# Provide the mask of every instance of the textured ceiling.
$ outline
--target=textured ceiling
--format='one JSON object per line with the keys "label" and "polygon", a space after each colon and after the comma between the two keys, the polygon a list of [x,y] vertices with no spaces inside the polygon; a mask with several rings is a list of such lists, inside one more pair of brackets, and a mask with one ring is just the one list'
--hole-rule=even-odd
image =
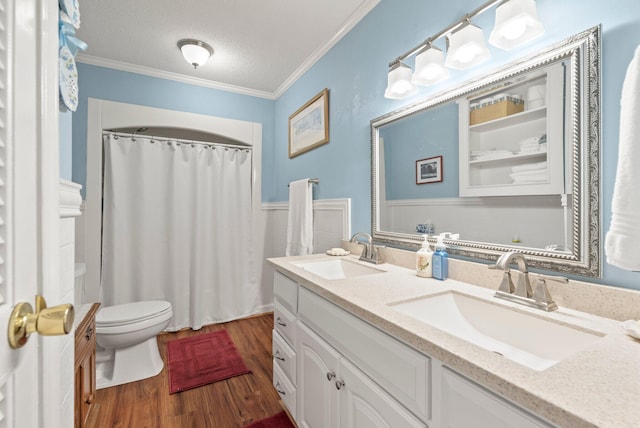
{"label": "textured ceiling", "polygon": [[[275,96],[284,90],[322,54],[370,10],[380,0],[181,0],[84,0],[80,3],[81,25],[77,33],[78,37],[89,45],[88,49],[78,57],[79,61],[135,71],[162,71],[204,80],[244,92]],[[215,52],[212,58],[203,66],[195,70],[183,59],[176,43],[182,38],[195,38],[210,44]]]}

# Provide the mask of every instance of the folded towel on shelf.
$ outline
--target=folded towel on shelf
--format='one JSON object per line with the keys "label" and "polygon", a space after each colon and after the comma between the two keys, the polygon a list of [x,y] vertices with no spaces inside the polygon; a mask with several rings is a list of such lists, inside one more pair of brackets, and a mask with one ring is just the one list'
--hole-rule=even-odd
{"label": "folded towel on shelf", "polygon": [[485,160],[498,159],[513,156],[513,152],[506,150],[488,150],[486,151],[472,151],[471,156],[472,160]]}
{"label": "folded towel on shelf", "polygon": [[640,181],[640,169],[636,167],[640,162],[640,123],[638,119],[640,112],[640,46],[638,46],[628,67],[622,89],[621,100],[618,162],[612,200],[612,217],[610,226],[605,239],[605,251],[608,264],[624,269],[634,271],[640,271],[640,247],[638,243],[640,239],[640,193],[637,189],[637,185]]}
{"label": "folded towel on shelf", "polygon": [[534,170],[511,173],[510,176],[513,182],[518,184],[529,183],[535,183],[544,182],[548,180],[547,168],[540,170]]}
{"label": "folded towel on shelf", "polygon": [[543,161],[541,162],[524,164],[522,165],[512,166],[511,171],[515,173],[536,170],[546,170],[547,168],[547,161]]}
{"label": "folded towel on shelf", "polygon": [[289,207],[287,233],[287,244],[285,254],[287,256],[303,255],[312,254],[313,246],[313,219],[312,196],[312,189],[308,178],[291,182],[289,188]]}

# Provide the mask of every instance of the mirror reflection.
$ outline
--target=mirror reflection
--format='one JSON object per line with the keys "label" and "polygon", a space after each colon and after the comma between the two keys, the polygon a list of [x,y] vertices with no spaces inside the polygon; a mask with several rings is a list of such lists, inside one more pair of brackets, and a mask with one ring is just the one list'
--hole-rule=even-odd
{"label": "mirror reflection", "polygon": [[599,272],[598,249],[589,243],[597,238],[598,222],[579,209],[597,202],[597,157],[583,155],[597,153],[598,105],[592,94],[599,70],[588,62],[593,49],[589,50],[590,34],[599,34],[597,27],[530,58],[419,104],[394,112],[372,121],[373,173],[372,177],[374,237],[377,241],[398,246],[415,247],[424,233],[433,236],[445,233],[453,252],[485,258],[495,257],[496,252],[517,249],[532,256],[541,267],[596,276]]}

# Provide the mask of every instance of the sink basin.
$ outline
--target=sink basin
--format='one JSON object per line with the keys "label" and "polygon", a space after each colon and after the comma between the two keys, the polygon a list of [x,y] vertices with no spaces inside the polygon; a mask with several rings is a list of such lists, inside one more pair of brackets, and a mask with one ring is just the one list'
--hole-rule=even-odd
{"label": "sink basin", "polygon": [[545,319],[496,303],[480,299],[457,292],[450,291],[404,302],[389,304],[393,309],[432,326],[533,369],[541,371],[557,363],[567,357],[589,346],[604,335],[591,332]]}
{"label": "sink basin", "polygon": [[294,265],[312,273],[325,279],[331,280],[347,278],[378,273],[382,273],[385,271],[379,269],[344,259],[331,259],[333,260],[314,261],[294,263]]}

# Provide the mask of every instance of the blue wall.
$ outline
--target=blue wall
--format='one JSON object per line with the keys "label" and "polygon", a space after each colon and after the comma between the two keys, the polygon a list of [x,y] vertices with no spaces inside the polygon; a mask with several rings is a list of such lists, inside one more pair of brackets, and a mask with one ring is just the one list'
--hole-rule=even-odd
{"label": "blue wall", "polygon": [[[459,146],[458,142],[459,126],[458,104],[454,102],[439,106],[434,109],[404,118],[385,126],[380,132],[380,137],[386,143],[384,152],[385,176],[392,179],[386,180],[386,200],[437,198],[457,198],[459,194]],[[416,160],[442,155],[443,168],[442,183],[416,184],[416,168],[411,168],[416,165]]]}
{"label": "blue wall", "polygon": [[[86,182],[86,143],[87,121],[87,98],[93,98],[201,114],[262,123],[263,146],[273,146],[274,101],[158,78],[79,63],[77,63],[80,99],[78,108],[73,117],[73,181],[84,186]],[[265,154],[263,149],[263,166],[272,164],[264,157],[269,155],[269,151]],[[268,182],[269,173],[265,173],[262,180]]]}
{"label": "blue wall", "polygon": [[[602,220],[604,234],[610,222],[610,211],[617,160],[620,91],[627,66],[640,39],[640,3],[636,0],[615,0],[607,2],[600,0],[537,0],[539,16],[546,28],[545,36],[510,53],[492,48],[493,60],[464,72],[452,71],[452,79],[429,88],[424,88],[412,98],[403,100],[388,100],[383,97],[388,63],[400,54],[457,20],[479,5],[484,0],[449,0],[445,2],[426,2],[422,0],[383,0],[363,20],[275,102],[170,81],[79,64],[81,105],[73,120],[73,180],[83,184],[85,175],[86,97],[91,97],[254,121],[263,123],[263,202],[286,201],[288,197],[287,182],[304,177],[319,177],[320,183],[314,196],[321,199],[347,197],[352,199],[353,232],[370,230],[370,121],[392,110],[423,99],[444,89],[490,71],[503,64],[527,55],[595,25],[602,24],[603,35],[602,90]],[[330,91],[330,143],[292,159],[288,158],[288,116],[325,87]],[[640,290],[640,274],[623,271],[604,263],[604,278],[598,282]],[[486,39],[494,20],[493,12],[487,12],[472,22],[484,28]]]}

